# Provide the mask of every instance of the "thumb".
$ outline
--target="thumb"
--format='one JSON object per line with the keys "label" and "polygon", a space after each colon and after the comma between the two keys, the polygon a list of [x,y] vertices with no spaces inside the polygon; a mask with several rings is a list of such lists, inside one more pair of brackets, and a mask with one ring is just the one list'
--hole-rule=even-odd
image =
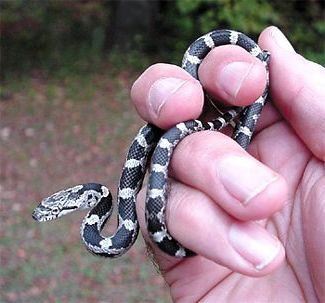
{"label": "thumb", "polygon": [[296,53],[293,47],[281,31],[277,28],[272,26],[265,29],[261,34],[259,39],[259,43],[262,48],[267,50],[271,53],[270,68],[270,91],[273,103],[296,132],[313,153],[317,157],[324,161],[325,156],[325,69],[321,66],[308,60]]}

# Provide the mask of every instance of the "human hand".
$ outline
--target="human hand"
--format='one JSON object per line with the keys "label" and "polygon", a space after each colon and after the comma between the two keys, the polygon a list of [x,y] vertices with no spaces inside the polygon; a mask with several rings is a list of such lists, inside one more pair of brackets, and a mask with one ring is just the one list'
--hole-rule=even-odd
{"label": "human hand", "polygon": [[[301,57],[277,28],[271,27],[263,31],[259,39],[259,46],[271,52],[270,73],[270,90],[272,102],[265,106],[253,139],[246,153],[230,138],[219,132],[203,132],[194,134],[184,139],[175,150],[170,166],[171,186],[167,209],[167,226],[174,238],[199,255],[186,259],[178,259],[168,256],[152,245],[155,260],[171,290],[173,302],[325,302],[325,224],[325,72],[324,68]],[[134,84],[131,93],[133,101],[140,115],[146,120],[165,129],[181,121],[197,118],[202,110],[203,96],[201,84],[179,67],[165,64],[151,66]],[[258,60],[239,47],[229,45],[216,48],[205,58],[198,71],[202,85],[216,98],[227,104],[244,106],[254,101],[262,92],[266,79],[264,67]],[[142,232],[147,242],[150,243],[144,220],[145,190],[138,195],[138,214]]]}

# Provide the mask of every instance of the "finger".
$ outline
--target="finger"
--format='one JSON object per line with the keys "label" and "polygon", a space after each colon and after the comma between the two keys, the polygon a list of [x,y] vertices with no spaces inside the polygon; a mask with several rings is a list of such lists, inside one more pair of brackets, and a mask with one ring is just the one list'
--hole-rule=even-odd
{"label": "finger", "polygon": [[[181,68],[175,65],[163,64],[155,64],[145,71],[134,84],[131,90],[131,97],[137,110],[142,118],[162,128],[168,128],[179,122],[197,118],[201,113],[204,101],[203,92],[201,84]],[[209,92],[211,96],[226,103],[239,106],[243,106],[251,103],[257,99],[262,93],[265,87],[266,81],[266,73],[264,65],[256,58],[243,49],[237,46],[222,46],[216,48],[209,53],[202,63],[199,70],[199,78],[205,89]]]}
{"label": "finger", "polygon": [[[192,188],[177,182],[172,182],[167,208],[167,224],[169,232],[181,243],[198,254],[216,263],[226,267],[234,271],[248,275],[257,276],[264,275],[275,269],[282,262],[284,255],[284,250],[279,240],[270,234],[260,225],[254,222],[240,222],[230,216],[215,204],[213,200],[201,192]],[[174,263],[163,253],[154,246],[153,247],[158,262],[163,266],[167,266],[167,270],[171,268],[171,263],[175,267],[179,261],[174,259]],[[145,206],[139,207],[139,213],[141,229],[145,236],[147,241],[149,240],[144,223],[143,213],[140,209]],[[139,198],[143,201],[143,196]]]}
{"label": "finger", "polygon": [[325,161],[325,102],[325,69],[319,65],[305,59],[296,53],[289,42],[279,29],[275,27],[269,27],[260,34],[259,43],[263,49],[267,49],[271,53],[270,68],[270,89],[273,102],[285,118],[291,125],[299,136],[316,156]]}
{"label": "finger", "polygon": [[266,85],[266,72],[265,67],[262,62],[250,54],[241,47],[232,45],[227,45],[214,48],[203,61],[199,68],[199,78],[203,86],[209,93],[217,99],[231,105],[240,106],[245,106],[255,101],[263,92]]}
{"label": "finger", "polygon": [[133,85],[131,91],[131,98],[138,112],[143,119],[156,125],[162,128],[169,128],[179,122],[197,118],[200,114],[202,110],[204,99],[201,84],[180,67],[168,64],[155,64],[147,69],[138,79]]}
{"label": "finger", "polygon": [[287,199],[287,185],[283,177],[252,157],[230,138],[220,133],[214,132],[203,132],[194,134],[185,138],[177,147],[174,151],[169,170],[173,177],[182,182],[203,192],[209,196],[228,213],[240,220],[256,220],[266,218],[281,208]]}

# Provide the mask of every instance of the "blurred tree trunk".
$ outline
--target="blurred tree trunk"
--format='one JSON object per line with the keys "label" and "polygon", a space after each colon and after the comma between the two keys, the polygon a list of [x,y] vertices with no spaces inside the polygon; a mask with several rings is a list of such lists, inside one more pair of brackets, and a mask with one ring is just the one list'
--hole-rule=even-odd
{"label": "blurred tree trunk", "polygon": [[150,42],[153,38],[155,33],[159,8],[159,1],[147,0],[122,0],[118,1],[108,1],[107,6],[110,12],[111,20],[106,32],[106,44],[105,42],[106,49],[117,48],[123,50],[127,50],[135,48],[138,49],[146,49],[150,48]]}

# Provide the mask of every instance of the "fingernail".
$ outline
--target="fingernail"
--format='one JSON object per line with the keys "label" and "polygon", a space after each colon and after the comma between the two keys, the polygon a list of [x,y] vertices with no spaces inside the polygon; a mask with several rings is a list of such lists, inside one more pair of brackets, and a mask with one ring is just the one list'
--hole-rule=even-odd
{"label": "fingernail", "polygon": [[160,111],[171,95],[172,95],[179,89],[187,82],[190,80],[185,80],[177,78],[173,78],[171,77],[169,78],[162,78],[154,82],[149,90],[148,99],[148,101],[149,105],[156,116],[159,116]]}
{"label": "fingernail", "polygon": [[278,46],[284,50],[292,52],[296,52],[295,51],[293,47],[289,41],[285,36],[280,29],[276,27],[272,27],[272,29],[270,33],[271,36]]}
{"label": "fingernail", "polygon": [[274,182],[279,177],[274,172],[265,166],[259,163],[255,160],[248,157],[240,156],[231,156],[229,155],[217,161],[217,173],[225,189],[234,197],[245,205],[249,203],[253,198],[266,189],[268,185]]}
{"label": "fingernail", "polygon": [[265,229],[256,223],[250,222],[236,222],[231,225],[228,237],[231,245],[235,250],[239,254],[248,262],[254,266],[257,270],[261,270],[268,266],[278,255],[281,249],[281,245],[279,241],[274,237],[268,233]]}
{"label": "fingernail", "polygon": [[226,94],[235,99],[244,81],[247,77],[250,72],[254,69],[255,64],[246,62],[233,62],[226,65],[222,70],[217,80],[222,89],[226,92]]}

